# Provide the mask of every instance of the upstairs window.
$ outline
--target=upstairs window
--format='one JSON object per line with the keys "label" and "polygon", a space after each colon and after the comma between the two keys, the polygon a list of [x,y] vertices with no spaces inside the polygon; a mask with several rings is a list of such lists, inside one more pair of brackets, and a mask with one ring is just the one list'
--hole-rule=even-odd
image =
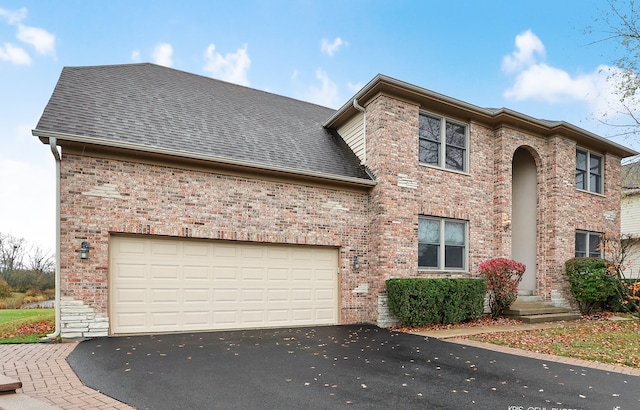
{"label": "upstairs window", "polygon": [[601,240],[601,234],[596,232],[576,231],[575,236],[575,257],[594,257],[598,258],[602,257]]}
{"label": "upstairs window", "polygon": [[419,268],[435,269],[442,270],[465,270],[467,258],[467,221],[450,220],[440,218],[422,217],[419,219],[418,234],[418,243],[419,249],[418,264]]}
{"label": "upstairs window", "polygon": [[587,150],[577,149],[576,152],[576,188],[590,192],[602,194],[603,190],[603,157]]}
{"label": "upstairs window", "polygon": [[468,152],[468,126],[445,118],[432,115],[420,114],[419,119],[419,141],[420,145],[419,154],[419,161],[426,164],[464,172],[468,170],[467,160]]}

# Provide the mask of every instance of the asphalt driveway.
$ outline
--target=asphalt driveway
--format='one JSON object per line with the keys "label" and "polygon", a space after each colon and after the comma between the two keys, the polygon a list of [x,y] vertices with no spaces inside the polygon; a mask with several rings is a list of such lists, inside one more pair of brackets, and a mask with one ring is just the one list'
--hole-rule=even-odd
{"label": "asphalt driveway", "polygon": [[106,338],[84,341],[66,359],[85,385],[140,409],[327,409],[331,408],[378,409],[547,409],[636,409],[640,407],[640,378],[626,375],[532,359],[465,346],[415,335],[393,332],[373,326],[343,326],[240,331]]}

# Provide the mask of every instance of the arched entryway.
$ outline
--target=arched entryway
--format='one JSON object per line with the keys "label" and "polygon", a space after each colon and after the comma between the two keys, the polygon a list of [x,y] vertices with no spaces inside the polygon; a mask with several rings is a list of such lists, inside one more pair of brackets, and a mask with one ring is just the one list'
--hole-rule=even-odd
{"label": "arched entryway", "polygon": [[527,149],[520,147],[514,153],[512,164],[512,228],[511,258],[526,265],[526,270],[522,281],[519,287],[519,295],[536,295],[536,289],[537,217],[537,169],[534,157]]}

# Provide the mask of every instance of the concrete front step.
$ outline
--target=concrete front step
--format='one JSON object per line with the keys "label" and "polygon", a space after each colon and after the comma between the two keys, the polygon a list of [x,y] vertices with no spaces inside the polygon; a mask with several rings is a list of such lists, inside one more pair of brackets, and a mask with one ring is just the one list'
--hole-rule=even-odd
{"label": "concrete front step", "polygon": [[580,319],[581,315],[578,313],[571,312],[567,313],[547,314],[522,316],[518,317],[518,319],[525,323],[541,323],[557,321],[571,321]]}
{"label": "concrete front step", "polygon": [[503,315],[507,317],[520,320],[526,323],[542,323],[547,322],[576,320],[581,318],[581,315],[566,308],[556,306],[548,302],[544,302],[537,296],[523,298],[521,296],[512,304],[511,308],[504,311]]}

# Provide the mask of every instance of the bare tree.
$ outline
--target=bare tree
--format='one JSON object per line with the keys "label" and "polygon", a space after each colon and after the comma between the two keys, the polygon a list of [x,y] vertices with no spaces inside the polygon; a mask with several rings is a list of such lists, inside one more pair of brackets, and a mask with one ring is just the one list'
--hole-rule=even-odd
{"label": "bare tree", "polygon": [[54,272],[55,266],[55,262],[54,255],[44,250],[40,246],[34,245],[29,253],[26,268],[27,270],[39,272],[46,274],[50,274]]}
{"label": "bare tree", "polygon": [[591,43],[613,43],[615,52],[618,56],[612,63],[616,68],[608,72],[608,79],[613,86],[620,103],[619,108],[610,107],[616,111],[614,116],[627,119],[620,121],[610,121],[607,117],[600,120],[605,124],[618,128],[617,136],[628,136],[636,134],[640,125],[640,79],[639,75],[640,61],[640,6],[635,4],[635,0],[607,0],[609,10],[599,11],[598,16],[594,18],[594,23],[586,28],[585,33],[598,38]]}
{"label": "bare tree", "polygon": [[0,234],[0,273],[11,272],[24,268],[24,264],[23,264],[26,251],[25,239],[21,238],[17,238],[9,234],[7,235]]}

